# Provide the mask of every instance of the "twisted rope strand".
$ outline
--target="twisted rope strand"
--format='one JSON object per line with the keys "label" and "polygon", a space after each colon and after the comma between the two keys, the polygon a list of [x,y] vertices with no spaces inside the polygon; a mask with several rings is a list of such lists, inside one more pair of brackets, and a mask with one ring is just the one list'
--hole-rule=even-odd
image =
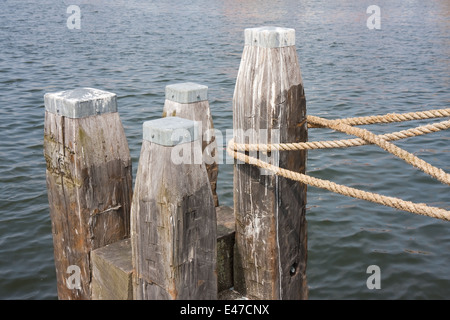
{"label": "twisted rope strand", "polygon": [[349,134],[354,135],[364,140],[377,145],[383,149],[400,158],[406,162],[419,169],[443,183],[450,185],[450,175],[439,168],[435,167],[423,160],[387,141],[367,130],[354,127],[341,123],[340,120],[329,120],[322,118],[313,116],[309,116],[308,119],[314,123],[318,124]]}
{"label": "twisted rope strand", "polygon": [[405,211],[417,214],[424,215],[448,221],[450,221],[450,211],[420,203],[416,203],[365,191],[337,184],[333,182],[306,175],[281,168],[255,158],[233,150],[231,142],[227,148],[227,152],[236,159],[254,165],[272,172],[283,177],[316,187],[324,189],[343,195],[380,204]]}
{"label": "twisted rope strand", "polygon": [[[354,139],[320,141],[314,141],[294,143],[266,144],[245,144],[233,142],[232,149],[238,151],[260,151],[264,152],[273,151],[283,151],[306,150],[336,148],[341,148],[359,146],[372,144],[360,138],[354,138]],[[381,135],[379,137],[388,141],[394,141],[407,138],[445,130],[450,128],[450,120],[427,125]]]}
{"label": "twisted rope strand", "polygon": [[[400,122],[414,120],[421,120],[435,118],[446,117],[450,117],[450,108],[445,108],[443,109],[438,109],[423,111],[414,112],[399,114],[395,113],[391,113],[383,115],[378,115],[362,117],[357,117],[341,119],[335,119],[338,121],[345,124],[353,126],[354,125],[363,125],[381,123],[385,123]],[[321,125],[317,124],[308,124],[309,127],[322,127]]]}
{"label": "twisted rope strand", "polygon": [[450,116],[450,108],[443,109],[401,114],[389,114],[382,116],[376,116],[330,120],[314,116],[307,117],[309,127],[325,127],[359,137],[355,139],[331,141],[322,141],[298,143],[270,144],[238,144],[232,139],[228,142],[227,152],[236,159],[262,168],[289,179],[344,195],[380,204],[405,211],[450,221],[450,211],[420,203],[416,203],[365,191],[337,184],[333,182],[312,177],[307,175],[281,168],[237,151],[268,151],[277,150],[281,151],[294,150],[347,147],[368,144],[375,144],[447,185],[450,185],[450,175],[408,152],[387,141],[390,140],[397,140],[450,128],[450,121],[445,121],[435,124],[428,125],[383,135],[376,135],[368,130],[352,127],[354,125],[394,122],[425,119]]}

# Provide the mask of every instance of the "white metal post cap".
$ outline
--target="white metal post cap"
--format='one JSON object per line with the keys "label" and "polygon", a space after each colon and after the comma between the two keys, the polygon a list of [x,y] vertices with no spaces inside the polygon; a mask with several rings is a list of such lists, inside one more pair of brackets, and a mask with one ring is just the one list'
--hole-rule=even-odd
{"label": "white metal post cap", "polygon": [[180,103],[190,103],[207,100],[207,93],[208,87],[204,85],[199,84],[190,82],[184,82],[186,83],[181,83],[169,85],[166,86],[165,91],[165,96],[167,100],[169,100]]}
{"label": "white metal post cap", "polygon": [[251,46],[255,46],[269,48],[274,48],[291,46],[295,46],[295,29],[278,27],[268,26],[263,26],[265,27],[249,28],[245,29],[245,45]]}
{"label": "white metal post cap", "polygon": [[198,122],[178,117],[165,117],[159,119],[147,121],[143,123],[143,139],[150,142],[165,146],[174,146],[183,143],[191,142],[197,140],[198,136]]}
{"label": "white metal post cap", "polygon": [[81,118],[108,113],[117,112],[117,98],[116,94],[109,92],[91,88],[78,88],[80,89],[69,90],[52,93],[48,93],[44,95],[45,109],[49,112],[71,118]]}

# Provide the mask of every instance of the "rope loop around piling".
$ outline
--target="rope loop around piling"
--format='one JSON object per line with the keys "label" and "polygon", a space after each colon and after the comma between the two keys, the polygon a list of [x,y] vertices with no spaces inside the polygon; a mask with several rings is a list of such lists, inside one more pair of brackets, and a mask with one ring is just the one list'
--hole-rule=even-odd
{"label": "rope loop around piling", "polygon": [[275,151],[289,151],[311,149],[340,148],[374,144],[426,173],[444,184],[450,185],[450,175],[441,169],[434,166],[390,142],[396,140],[412,137],[448,129],[450,128],[450,120],[383,135],[377,135],[366,129],[357,128],[352,126],[380,123],[386,123],[446,117],[450,117],[450,108],[400,114],[388,114],[384,115],[330,120],[315,116],[307,116],[308,127],[317,128],[328,128],[358,137],[357,138],[343,140],[272,144],[246,144],[236,143],[232,138],[228,143],[227,152],[237,160],[268,170],[280,176],[309,185],[331,191],[339,194],[380,204],[404,211],[450,221],[450,211],[420,203],[416,203],[365,191],[337,184],[331,181],[320,179],[304,174],[284,169],[241,152],[258,151],[264,152]]}

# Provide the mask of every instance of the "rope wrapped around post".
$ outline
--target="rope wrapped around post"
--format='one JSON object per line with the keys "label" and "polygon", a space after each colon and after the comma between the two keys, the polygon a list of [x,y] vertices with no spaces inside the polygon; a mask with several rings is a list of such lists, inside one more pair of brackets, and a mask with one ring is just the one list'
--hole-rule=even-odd
{"label": "rope wrapped around post", "polygon": [[450,211],[420,203],[416,203],[365,191],[337,184],[333,182],[313,177],[281,168],[237,151],[270,151],[274,149],[281,151],[343,147],[370,144],[376,144],[385,150],[404,160],[408,163],[420,169],[443,183],[450,185],[450,175],[441,169],[435,167],[406,151],[388,142],[388,140],[396,140],[446,129],[450,128],[450,121],[444,121],[437,124],[433,124],[384,135],[376,135],[367,130],[351,127],[355,125],[394,122],[425,119],[450,116],[450,108],[404,114],[389,114],[382,116],[377,116],[331,120],[313,116],[307,116],[308,125],[315,127],[326,127],[359,137],[359,139],[353,139],[334,141],[325,141],[284,144],[236,144],[232,138],[228,143],[227,152],[236,159],[262,168],[289,179],[344,195],[380,204],[413,213],[450,221]]}

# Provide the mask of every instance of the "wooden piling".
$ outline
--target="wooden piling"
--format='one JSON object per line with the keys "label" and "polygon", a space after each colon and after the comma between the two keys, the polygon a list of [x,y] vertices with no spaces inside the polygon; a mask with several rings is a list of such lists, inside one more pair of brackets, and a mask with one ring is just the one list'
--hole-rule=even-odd
{"label": "wooden piling", "polygon": [[[236,240],[234,258],[234,286],[237,291],[252,299],[307,299],[306,269],[307,249],[307,229],[305,216],[306,186],[275,175],[270,175],[251,165],[235,163],[234,174],[234,207],[236,219]],[[235,132],[235,141],[239,143],[260,143],[299,142],[307,140],[306,103],[299,64],[295,46],[295,31],[291,29],[271,27],[245,29],[245,45],[237,78],[233,101],[233,124]],[[279,153],[273,152],[263,156],[272,156],[280,167],[305,173],[306,151],[293,151]]]}
{"label": "wooden piling", "polygon": [[184,83],[179,83],[166,86],[165,91],[165,101],[163,111],[163,117],[170,116],[175,116],[188,119],[199,122],[199,141],[201,141],[202,157],[205,163],[213,195],[215,206],[219,205],[218,197],[216,191],[218,171],[218,163],[217,159],[218,155],[216,138],[214,132],[214,127],[207,95],[208,88],[207,86],[189,82]]}
{"label": "wooden piling", "polygon": [[46,177],[52,226],[58,295],[58,299],[91,299],[91,251],[130,236],[130,210],[132,190],[132,180],[131,159],[126,138],[117,110],[116,94],[89,88],[84,88],[45,94],[44,156],[47,164]]}
{"label": "wooden piling", "polygon": [[131,213],[131,224],[132,256],[134,272],[134,298],[139,300],[144,299],[217,299],[216,250],[216,220],[214,203],[205,165],[192,163],[199,149],[194,148],[198,133],[196,122],[178,117],[168,117],[145,122],[143,126],[143,140],[134,190]]}

